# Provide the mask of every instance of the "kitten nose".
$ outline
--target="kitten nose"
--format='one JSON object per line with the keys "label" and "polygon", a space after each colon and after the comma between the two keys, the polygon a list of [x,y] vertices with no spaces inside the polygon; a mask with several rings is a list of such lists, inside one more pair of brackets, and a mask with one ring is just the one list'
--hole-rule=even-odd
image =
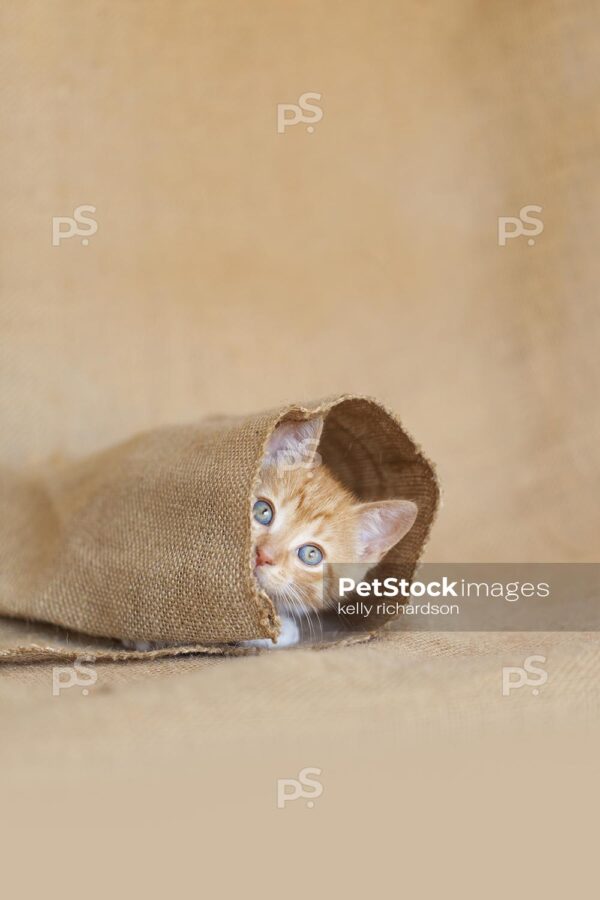
{"label": "kitten nose", "polygon": [[273,558],[264,547],[258,547],[256,553],[256,566],[267,565],[273,565]]}

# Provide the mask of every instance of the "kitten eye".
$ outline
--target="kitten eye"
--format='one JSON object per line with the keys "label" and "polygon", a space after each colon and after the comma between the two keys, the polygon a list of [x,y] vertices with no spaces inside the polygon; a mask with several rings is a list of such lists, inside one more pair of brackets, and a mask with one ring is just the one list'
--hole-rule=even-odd
{"label": "kitten eye", "polygon": [[302,562],[310,566],[317,566],[323,559],[323,553],[320,548],[312,544],[305,544],[298,548],[297,553]]}
{"label": "kitten eye", "polygon": [[267,500],[257,500],[253,506],[253,517],[258,524],[269,525],[272,521],[274,517],[274,511],[272,506]]}

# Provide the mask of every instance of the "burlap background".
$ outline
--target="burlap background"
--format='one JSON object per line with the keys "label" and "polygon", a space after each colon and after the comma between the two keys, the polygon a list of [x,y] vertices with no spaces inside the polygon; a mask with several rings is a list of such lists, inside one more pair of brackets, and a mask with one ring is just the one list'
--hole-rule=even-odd
{"label": "burlap background", "polygon": [[[21,466],[55,453],[78,454],[101,449],[143,428],[197,419],[201,414],[248,412],[296,399],[349,391],[378,396],[397,412],[438,464],[446,499],[428,549],[429,560],[595,560],[598,554],[599,232],[598,4],[584,0],[381,2],[123,2],[25,2],[4,4],[5,36],[0,93],[4,115],[0,448],[3,461]],[[390,884],[432,897],[459,883],[463,896],[566,893],[590,870],[592,829],[572,831],[595,799],[589,778],[571,790],[584,742],[570,745],[561,770],[523,780],[500,779],[501,765],[481,775],[481,758],[445,792],[404,744],[411,732],[442,753],[450,733],[472,738],[498,713],[503,731],[554,722],[571,735],[575,716],[590,720],[598,714],[596,638],[589,659],[567,636],[557,636],[555,675],[538,698],[526,690],[502,699],[499,670],[544,647],[538,638],[504,635],[447,644],[383,642],[313,654],[303,651],[221,662],[182,678],[158,663],[136,685],[121,667],[110,694],[82,698],[77,721],[61,706],[76,690],[51,698],[49,672],[22,665],[3,689],[2,726],[14,743],[13,772],[49,771],[42,749],[18,752],[35,735],[53,731],[55,773],[92,778],[103,765],[127,778],[147,745],[165,750],[151,757],[153,773],[188,762],[199,772],[213,740],[216,760],[235,744],[235,763],[214,784],[230,786],[229,822],[235,821],[235,788],[256,784],[256,793],[326,756],[331,777],[344,770],[317,827],[318,803],[295,838],[320,833],[339,880],[346,865],[364,891],[386,873]],[[299,124],[278,135],[275,108],[307,91],[321,92],[324,115],[312,134]],[[51,219],[89,202],[97,207],[98,231],[84,247],[78,238],[51,245]],[[293,806],[281,813],[253,859],[274,873],[278,852],[294,867],[299,845],[288,832]],[[514,216],[527,204],[541,205],[544,230],[530,247],[525,236],[497,246],[498,216]],[[298,881],[314,891],[318,841],[311,840]],[[250,731],[268,777],[256,783],[245,753]],[[350,748],[369,742],[372,763],[344,769]],[[370,831],[337,827],[343,813],[351,823],[357,808],[369,815]],[[201,816],[202,792],[193,779],[187,810]],[[373,864],[363,880],[357,873],[358,845]],[[90,749],[96,724],[111,721],[105,739]],[[435,851],[419,850],[423,835],[437,839]],[[529,879],[515,876],[515,863],[531,870]],[[280,748],[289,740],[296,750],[284,759]],[[519,761],[522,744],[504,759]],[[337,719],[352,723],[344,737]],[[34,702],[32,679],[42,679]]]}

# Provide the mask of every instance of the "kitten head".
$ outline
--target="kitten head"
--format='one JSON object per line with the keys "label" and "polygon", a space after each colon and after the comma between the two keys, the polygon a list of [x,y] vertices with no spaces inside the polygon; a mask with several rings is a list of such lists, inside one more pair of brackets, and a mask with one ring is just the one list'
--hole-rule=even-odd
{"label": "kitten head", "polygon": [[[387,553],[411,528],[417,515],[417,507],[412,501],[401,500],[361,503],[337,481],[320,459],[317,449],[323,426],[323,418],[316,417],[305,421],[285,421],[276,428],[267,446],[252,512],[252,531],[255,559],[255,575],[260,585],[283,611],[301,612],[325,607],[336,579],[336,564],[358,563],[363,567],[361,577]],[[325,578],[324,562],[330,564]]]}

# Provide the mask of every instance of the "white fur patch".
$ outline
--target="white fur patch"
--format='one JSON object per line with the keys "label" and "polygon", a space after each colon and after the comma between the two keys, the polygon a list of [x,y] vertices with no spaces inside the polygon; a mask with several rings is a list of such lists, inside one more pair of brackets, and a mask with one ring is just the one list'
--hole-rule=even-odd
{"label": "white fur patch", "polygon": [[281,631],[276,645],[269,639],[260,639],[242,642],[242,646],[249,647],[256,647],[262,649],[284,649],[297,644],[300,637],[300,631],[297,623],[288,616],[281,615]]}

